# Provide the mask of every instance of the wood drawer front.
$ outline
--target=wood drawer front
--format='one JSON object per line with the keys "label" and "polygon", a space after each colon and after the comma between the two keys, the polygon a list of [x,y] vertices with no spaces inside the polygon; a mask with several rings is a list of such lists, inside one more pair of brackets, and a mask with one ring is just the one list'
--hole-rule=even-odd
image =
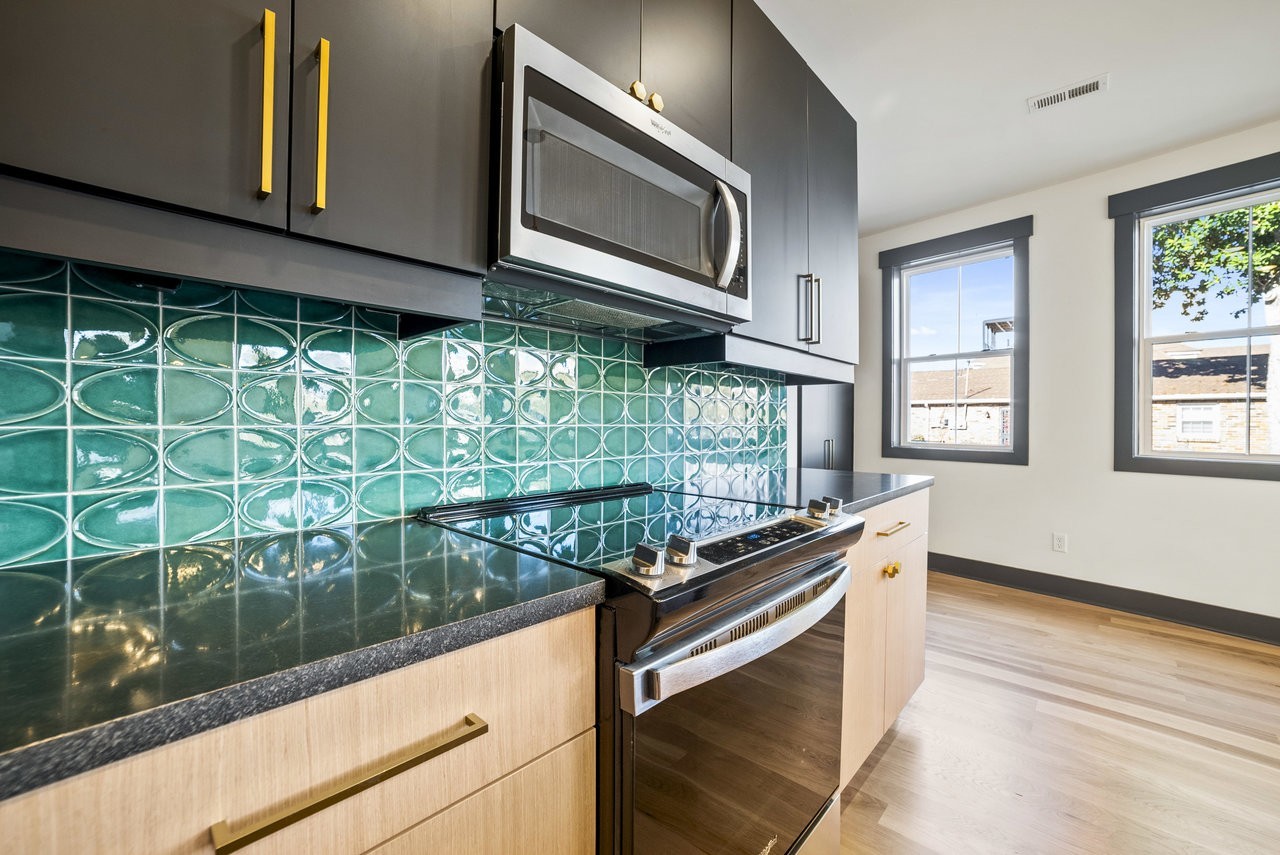
{"label": "wood drawer front", "polygon": [[593,729],[410,829],[372,851],[378,855],[418,855],[422,853],[466,853],[470,855],[509,855],[513,853],[557,853],[561,855],[588,855],[595,852],[596,808],[595,777],[595,733]]}
{"label": "wood drawer front", "polygon": [[364,852],[594,726],[595,609],[584,610],[236,722],[0,803],[0,822],[15,852],[212,853],[209,828],[224,819],[234,832],[277,811],[295,809],[324,788],[359,777],[387,758],[456,733],[468,713],[487,721],[489,732],[241,849],[243,853]]}
{"label": "wood drawer front", "polygon": [[860,513],[866,521],[864,532],[859,542],[854,548],[862,553],[863,559],[870,563],[878,562],[894,551],[928,532],[929,489],[924,489],[868,509]]}

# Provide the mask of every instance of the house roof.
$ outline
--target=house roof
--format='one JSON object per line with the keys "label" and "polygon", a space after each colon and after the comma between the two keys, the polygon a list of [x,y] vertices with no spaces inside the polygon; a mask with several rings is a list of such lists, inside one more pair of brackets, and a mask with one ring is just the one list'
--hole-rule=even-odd
{"label": "house roof", "polygon": [[[1157,345],[1152,363],[1153,393],[1156,397],[1189,398],[1235,397],[1244,395],[1249,356],[1244,346],[1195,349],[1192,343]],[[1010,398],[1010,357],[1002,356],[993,358],[961,361],[957,374],[949,370],[913,371],[911,377],[911,398],[913,402],[950,403],[955,393],[960,403],[1007,402]],[[1252,382],[1254,396],[1267,391],[1269,345],[1254,344],[1252,360]]]}

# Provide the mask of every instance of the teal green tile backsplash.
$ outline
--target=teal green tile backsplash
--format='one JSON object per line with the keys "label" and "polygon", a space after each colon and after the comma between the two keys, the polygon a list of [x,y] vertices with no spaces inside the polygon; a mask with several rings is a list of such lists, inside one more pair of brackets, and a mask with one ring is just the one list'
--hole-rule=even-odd
{"label": "teal green tile backsplash", "polygon": [[785,466],[785,389],[775,374],[722,367],[644,369],[639,345],[488,320],[404,343],[395,340],[395,317],[367,309],[188,281],[171,293],[135,287],[128,272],[15,253],[0,253],[0,567],[401,516],[423,505],[639,481],[670,484],[709,475],[747,478]]}

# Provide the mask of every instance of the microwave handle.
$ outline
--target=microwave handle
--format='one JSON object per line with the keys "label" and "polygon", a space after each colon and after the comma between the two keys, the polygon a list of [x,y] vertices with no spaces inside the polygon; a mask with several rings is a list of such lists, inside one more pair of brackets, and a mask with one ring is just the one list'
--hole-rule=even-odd
{"label": "microwave handle", "polygon": [[727,288],[737,267],[737,261],[741,247],[741,217],[736,200],[729,186],[722,181],[717,179],[715,183],[716,189],[728,213],[730,236],[724,257],[719,267],[719,271],[715,283],[717,287],[723,290]]}

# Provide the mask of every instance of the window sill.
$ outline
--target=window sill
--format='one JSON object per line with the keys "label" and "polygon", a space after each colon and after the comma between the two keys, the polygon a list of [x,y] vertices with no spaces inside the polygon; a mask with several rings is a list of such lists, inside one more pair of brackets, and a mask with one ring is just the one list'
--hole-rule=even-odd
{"label": "window sill", "polygon": [[1186,457],[1173,457],[1146,455],[1116,454],[1113,470],[1118,471],[1203,477],[1234,478],[1257,480],[1280,480],[1280,462],[1267,462],[1251,460],[1213,459]]}
{"label": "window sill", "polygon": [[1028,466],[1028,454],[1026,448],[1005,450],[982,450],[969,448],[939,447],[934,448],[894,445],[884,445],[882,449],[882,456],[886,458],[913,459],[922,460]]}

